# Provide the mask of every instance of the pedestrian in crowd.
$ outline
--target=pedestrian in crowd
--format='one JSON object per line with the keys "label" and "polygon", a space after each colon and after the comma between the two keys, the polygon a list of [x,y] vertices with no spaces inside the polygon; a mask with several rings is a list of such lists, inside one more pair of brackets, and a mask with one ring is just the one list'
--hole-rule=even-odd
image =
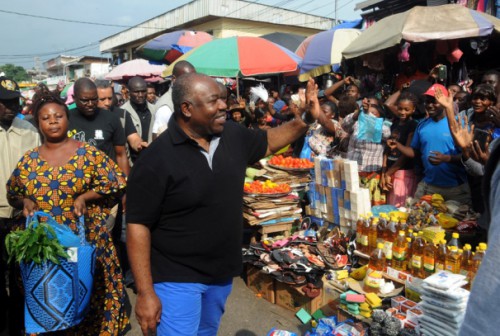
{"label": "pedestrian in crowd", "polygon": [[311,110],[301,119],[296,119],[279,127],[267,130],[248,130],[232,123],[226,123],[226,106],[217,83],[208,76],[193,73],[181,76],[173,87],[174,117],[170,119],[168,130],[147,148],[129,176],[128,221],[127,245],[138,292],[136,307],[136,314],[144,336],[155,332],[159,335],[216,335],[226,300],[231,290],[232,278],[241,273],[242,215],[242,187],[246,166],[282,148],[299,137],[318,116],[320,112],[314,80],[308,81],[308,96],[311,102]]}
{"label": "pedestrian in crowd", "polygon": [[7,268],[5,252],[5,237],[15,225],[23,224],[23,220],[19,218],[21,214],[9,205],[7,198],[6,184],[19,159],[23,156],[25,152],[40,145],[41,140],[37,129],[28,121],[15,117],[20,110],[19,99],[21,95],[18,84],[10,78],[2,76],[0,80],[0,303],[0,333],[8,324],[11,334],[20,334],[22,327],[22,300],[18,300],[20,295],[12,269],[9,275],[9,296],[7,295],[6,286]]}
{"label": "pedestrian in crowd", "polygon": [[188,73],[195,73],[196,71],[194,67],[190,63],[186,61],[178,61],[174,66],[172,73],[171,85],[170,89],[159,98],[155,106],[156,108],[156,112],[152,131],[154,140],[160,134],[167,129],[169,121],[173,113],[174,108],[173,107],[172,96],[173,86],[175,85],[175,81],[181,76]]}
{"label": "pedestrian in crowd", "polygon": [[324,90],[324,94],[327,99],[338,105],[339,99],[336,98],[334,94],[340,89],[344,86],[348,85],[342,94],[354,98],[358,105],[361,106],[360,82],[352,76],[348,76],[338,81],[328,88]]}
{"label": "pedestrian in crowd", "polygon": [[[120,107],[127,111],[130,115],[134,126],[143,142],[150,143],[153,141],[152,132],[155,113],[155,107],[147,101],[146,97],[147,93],[147,84],[143,77],[136,76],[129,79],[128,86],[130,96],[130,100]],[[131,147],[131,152],[130,154],[132,162],[135,162],[139,153]]]}
{"label": "pedestrian in crowd", "polygon": [[147,147],[148,143],[141,138],[137,132],[129,113],[125,110],[115,105],[114,95],[112,86],[110,82],[106,80],[96,80],[95,83],[97,88],[98,98],[99,100],[97,106],[101,109],[106,110],[119,115],[120,121],[123,128],[127,143],[134,151],[138,152]]}
{"label": "pedestrian in crowd", "polygon": [[387,145],[384,151],[381,185],[382,189],[388,191],[387,199],[387,203],[399,207],[404,206],[407,198],[414,195],[418,181],[414,172],[414,167],[413,160],[410,160],[399,151],[391,140],[395,140],[408,146],[411,144],[415,130],[417,126],[417,122],[413,120],[411,116],[415,112],[417,104],[417,98],[409,92],[403,92],[399,97],[397,103],[397,116],[391,126],[391,135]]}
{"label": "pedestrian in crowd", "polygon": [[146,98],[149,104],[155,105],[158,99],[158,98],[156,94],[156,89],[153,83],[147,83],[147,94]]}
{"label": "pedestrian in crowd", "polygon": [[[343,119],[341,126],[350,136],[347,153],[347,159],[352,160],[357,162],[360,179],[360,184],[370,190],[370,199],[373,205],[385,204],[386,200],[384,195],[379,187],[381,177],[383,160],[384,144],[390,135],[390,127],[382,121],[385,116],[385,112],[381,106],[377,105],[369,105],[368,110],[361,113],[359,107],[355,112],[348,115]],[[350,96],[351,105],[356,96]]]}
{"label": "pedestrian in crowd", "polygon": [[455,200],[462,204],[471,204],[471,198],[465,170],[461,162],[461,153],[459,148],[455,144],[449,130],[448,123],[443,107],[435,98],[436,90],[440,90],[445,96],[449,95],[445,87],[439,84],[433,84],[425,93],[425,107],[429,117],[420,123],[416,129],[410,147],[395,140],[388,141],[389,146],[395,145],[398,150],[411,159],[421,157],[424,168],[424,176],[422,181],[418,185],[414,197],[419,200],[423,195],[432,194],[441,194],[445,200]]}
{"label": "pedestrian in crowd", "polygon": [[[43,144],[28,151],[20,159],[7,184],[7,192],[9,203],[15,208],[23,211],[24,217],[33,216],[36,210],[47,212],[59,223],[70,227],[73,231],[77,232],[77,221],[80,216],[85,216],[86,238],[96,249],[96,259],[93,292],[88,313],[80,324],[63,332],[67,335],[118,335],[124,333],[129,326],[128,318],[125,311],[125,292],[122,280],[122,275],[113,242],[105,224],[111,206],[119,201],[126,185],[125,177],[116,164],[106,155],[90,144],[77,141],[68,137],[69,111],[59,97],[50,93],[41,95],[33,104],[34,119],[44,138]],[[89,99],[76,83],[77,105],[83,99]],[[33,185],[42,185],[47,187],[33,187]]]}
{"label": "pedestrian in crowd", "polygon": [[123,98],[124,102],[124,103],[128,101],[130,97],[129,95],[129,91],[128,87],[124,84],[122,84],[121,87],[120,92]]}
{"label": "pedestrian in crowd", "polygon": [[337,107],[334,103],[327,101],[320,105],[322,111],[316,123],[310,126],[310,134],[308,141],[310,147],[314,155],[331,156],[335,146],[337,138],[342,136],[342,128],[339,122],[335,119],[337,112]]}
{"label": "pedestrian in crowd", "polygon": [[96,84],[88,78],[79,78],[74,85],[74,93],[73,97],[77,108],[69,110],[70,122],[69,129],[69,133],[76,141],[87,142],[100,150],[110,157],[116,163],[125,174],[128,174],[130,169],[125,147],[126,141],[125,134],[118,115],[98,108],[98,97]]}

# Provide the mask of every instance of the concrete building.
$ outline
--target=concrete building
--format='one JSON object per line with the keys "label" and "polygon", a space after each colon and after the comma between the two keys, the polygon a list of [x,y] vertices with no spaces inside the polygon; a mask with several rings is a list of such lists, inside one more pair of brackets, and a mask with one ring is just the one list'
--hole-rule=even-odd
{"label": "concrete building", "polygon": [[[276,32],[290,33],[304,36],[308,36],[324,30],[330,29],[334,24],[334,20],[330,18],[307,14],[252,2],[236,0],[194,0],[184,5],[146,21],[138,25],[106,38],[100,41],[100,49],[102,53],[108,52],[112,53],[114,63],[134,59],[134,52],[137,47],[156,36],[169,32],[179,30],[194,30],[207,32],[218,38],[237,36],[259,36]],[[334,6],[332,1],[332,11]]]}
{"label": "concrete building", "polygon": [[48,75],[47,82],[48,85],[56,84],[61,81],[68,83],[82,77],[99,78],[106,74],[111,70],[108,58],[89,56],[74,56],[60,55],[43,63],[43,65],[46,70]]}

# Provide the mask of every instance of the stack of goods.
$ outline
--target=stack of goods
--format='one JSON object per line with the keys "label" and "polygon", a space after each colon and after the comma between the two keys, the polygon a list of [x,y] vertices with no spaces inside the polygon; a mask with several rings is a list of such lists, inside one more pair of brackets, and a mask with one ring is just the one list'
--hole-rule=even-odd
{"label": "stack of goods", "polygon": [[369,212],[371,208],[370,199],[370,194],[368,189],[359,187],[359,179],[357,162],[339,158],[331,159],[323,157],[315,157],[314,164],[314,181],[309,184],[308,189],[308,194],[310,202],[310,212],[315,216],[344,227],[350,227],[352,223],[358,219],[360,215]]}
{"label": "stack of goods", "polygon": [[467,282],[464,275],[457,274],[453,274],[446,271],[441,271],[425,279],[422,286],[423,287],[422,300],[420,304],[423,314],[420,318],[419,322],[421,331],[426,335],[436,335],[438,336],[457,335],[465,314],[466,307],[469,295],[469,291],[462,288]]}
{"label": "stack of goods", "polygon": [[400,335],[402,336],[419,335],[415,330],[403,329],[400,319],[395,316],[391,316],[382,310],[374,310],[372,316],[372,322],[369,328],[371,336],[396,336]]}
{"label": "stack of goods", "polygon": [[360,305],[364,303],[365,303],[365,296],[363,295],[350,290],[350,291],[344,293],[340,295],[340,307],[345,310],[354,315],[360,315]]}
{"label": "stack of goods", "polygon": [[314,166],[312,162],[306,159],[301,159],[289,157],[285,158],[281,155],[271,157],[264,166],[264,174],[260,177],[270,179],[275,182],[287,183],[294,189],[302,189],[311,181],[310,172]]}
{"label": "stack of goods", "polygon": [[244,222],[249,225],[262,225],[285,224],[291,224],[296,220],[300,220],[302,211],[300,205],[298,196],[290,194],[291,188],[288,184],[282,183],[275,183],[268,180],[266,182],[256,181],[244,183],[243,214]]}

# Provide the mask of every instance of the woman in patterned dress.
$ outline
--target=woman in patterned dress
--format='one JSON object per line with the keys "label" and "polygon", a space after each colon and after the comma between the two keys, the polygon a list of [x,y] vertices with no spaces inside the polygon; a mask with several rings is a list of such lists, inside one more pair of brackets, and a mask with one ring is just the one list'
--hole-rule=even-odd
{"label": "woman in patterned dress", "polygon": [[70,329],[56,333],[68,335],[123,335],[130,325],[125,310],[125,289],[123,283],[122,272],[111,236],[105,225],[111,207],[118,202],[126,186],[125,177],[116,164],[103,153],[87,143],[81,143],[67,136],[68,124],[68,108],[57,96],[49,94],[40,97],[33,105],[34,119],[44,139],[43,145],[27,152],[18,163],[7,184],[9,202],[15,207],[23,210],[24,216],[33,215],[35,210],[41,210],[51,214],[57,222],[66,224],[76,232],[76,222],[79,216],[84,215],[87,240],[96,247],[96,264],[93,293],[88,314],[82,323]]}

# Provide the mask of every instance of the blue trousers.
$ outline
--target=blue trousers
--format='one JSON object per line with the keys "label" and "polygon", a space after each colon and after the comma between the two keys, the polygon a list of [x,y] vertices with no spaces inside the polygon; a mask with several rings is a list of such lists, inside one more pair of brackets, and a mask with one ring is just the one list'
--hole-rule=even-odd
{"label": "blue trousers", "polygon": [[167,282],[154,284],[154,289],[162,304],[162,309],[161,320],[157,328],[157,336],[216,336],[226,301],[232,289],[232,279],[224,283],[207,285],[196,283],[177,283]]}

